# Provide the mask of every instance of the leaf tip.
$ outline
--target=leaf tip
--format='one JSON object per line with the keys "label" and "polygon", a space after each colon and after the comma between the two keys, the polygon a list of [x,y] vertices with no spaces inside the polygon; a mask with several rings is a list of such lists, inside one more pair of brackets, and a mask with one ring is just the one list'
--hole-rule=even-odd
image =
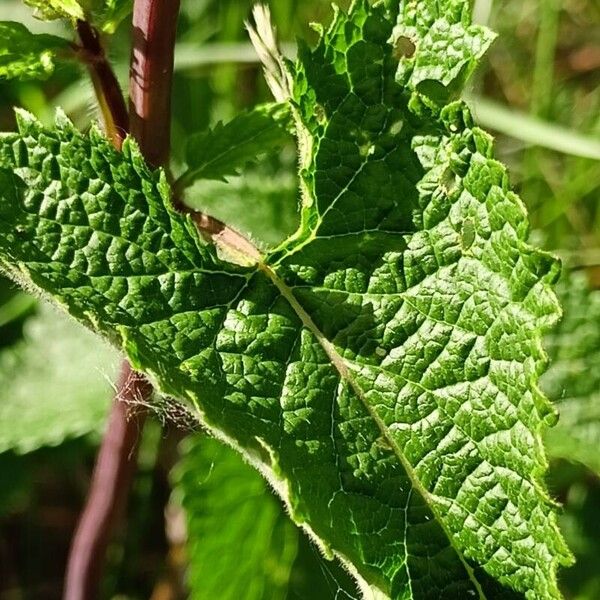
{"label": "leaf tip", "polygon": [[253,23],[246,21],[246,27],[252,43],[264,68],[266,80],[276,100],[283,102],[288,100],[292,95],[293,80],[286,62],[279,49],[276,36],[276,31],[271,20],[271,13],[269,7],[263,4],[256,4],[253,9]]}

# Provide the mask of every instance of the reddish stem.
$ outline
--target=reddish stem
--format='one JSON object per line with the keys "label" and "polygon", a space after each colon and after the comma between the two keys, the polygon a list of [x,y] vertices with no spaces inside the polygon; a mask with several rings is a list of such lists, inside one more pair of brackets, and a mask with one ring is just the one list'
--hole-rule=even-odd
{"label": "reddish stem", "polygon": [[89,70],[96,94],[104,119],[106,132],[111,138],[115,146],[120,149],[123,141],[129,129],[129,119],[128,110],[119,84],[111,65],[107,59],[98,31],[89,23],[85,21],[77,21],[77,30],[81,43],[80,56],[87,65]]}
{"label": "reddish stem", "polygon": [[[97,32],[86,22],[78,22],[77,28],[99,101],[104,114],[108,134],[112,137],[114,145],[119,148],[128,129],[137,141],[147,161],[154,166],[167,166],[170,154],[170,108],[176,27],[179,9],[179,0],[135,0],[133,23],[133,48],[130,75],[130,120],[116,77],[107,60]],[[125,361],[107,429],[98,457],[87,502],[72,545],[65,585],[64,600],[92,600],[97,598],[108,544],[115,524],[124,509],[135,472],[138,436],[143,426],[146,414],[134,404],[145,404],[153,389],[144,377],[132,371],[130,365]]]}
{"label": "reddish stem", "polygon": [[180,0],[135,0],[133,19],[133,46],[130,73],[130,114],[131,132],[138,142],[147,161],[155,167],[167,165],[170,154],[170,143],[171,101],[174,51]]}
{"label": "reddish stem", "polygon": [[[136,471],[137,442],[146,418],[145,411],[135,404],[146,404],[152,392],[151,385],[140,375],[132,371],[128,361],[122,361],[121,374],[106,430],[98,456],[87,500],[72,542],[67,568],[63,598],[67,600],[91,600],[98,597],[107,548],[115,526],[126,507],[128,494]],[[77,21],[77,30],[81,43],[80,55],[88,66],[105,123],[106,132],[111,138],[116,148],[120,149],[129,127],[128,111],[123,95],[111,65],[107,59],[98,33],[87,21]]]}
{"label": "reddish stem", "polygon": [[126,506],[127,498],[136,469],[137,443],[145,418],[144,411],[135,403],[145,403],[152,392],[151,386],[143,376],[133,371],[128,362],[124,360],[116,394],[103,442],[98,455],[87,502],[72,544],[65,583],[64,600],[92,600],[98,597],[107,548],[115,525]]}

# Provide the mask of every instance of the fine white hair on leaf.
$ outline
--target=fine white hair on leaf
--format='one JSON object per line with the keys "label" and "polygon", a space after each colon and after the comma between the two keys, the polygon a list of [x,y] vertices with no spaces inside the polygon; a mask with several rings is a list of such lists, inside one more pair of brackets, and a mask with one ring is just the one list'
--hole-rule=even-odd
{"label": "fine white hair on leaf", "polygon": [[276,100],[280,102],[288,101],[292,94],[292,77],[277,44],[276,31],[272,24],[269,6],[258,4],[253,7],[253,19],[254,23],[246,22],[246,26],[252,43],[264,68],[266,80]]}

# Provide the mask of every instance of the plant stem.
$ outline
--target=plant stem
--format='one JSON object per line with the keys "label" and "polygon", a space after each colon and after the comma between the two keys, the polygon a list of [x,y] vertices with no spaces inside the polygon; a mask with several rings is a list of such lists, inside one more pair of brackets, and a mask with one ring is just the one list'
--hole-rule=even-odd
{"label": "plant stem", "polygon": [[106,132],[115,145],[119,150],[129,129],[129,117],[127,107],[119,84],[111,65],[108,61],[97,30],[88,22],[79,20],[76,25],[81,44],[80,56],[88,67],[104,120]]}
{"label": "plant stem", "polygon": [[88,499],[72,544],[65,583],[64,600],[91,600],[97,598],[105,560],[106,550],[114,527],[125,506],[136,468],[137,443],[145,418],[141,409],[135,403],[143,403],[152,392],[151,386],[143,376],[134,372],[128,362],[124,361],[112,410],[94,471]]}
{"label": "plant stem", "polygon": [[138,142],[147,161],[154,166],[167,166],[170,153],[171,111],[171,100],[175,42],[180,0],[135,0],[133,19],[133,46],[130,71],[130,106],[131,132]]}
{"label": "plant stem", "polygon": [[[147,161],[154,166],[167,166],[170,154],[170,103],[176,29],[180,0],[135,0],[134,7],[133,51],[131,64],[130,93],[131,121],[117,80],[104,52],[98,33],[89,23],[82,21],[77,22],[77,29],[82,45],[82,56],[89,67],[100,106],[104,115],[107,133],[118,149],[129,130],[138,143]],[[142,375],[134,372],[128,362],[124,360],[117,392],[94,472],[88,499],[72,544],[65,583],[64,600],[92,600],[98,597],[107,547],[115,524],[124,509],[135,472],[138,438],[145,420],[145,411],[139,407],[145,404],[152,392],[152,387]]]}
{"label": "plant stem", "polygon": [[[137,442],[144,425],[146,414],[139,406],[146,404],[152,392],[151,386],[144,377],[133,372],[128,362],[123,360],[121,374],[106,430],[96,463],[87,500],[71,545],[65,581],[63,600],[92,600],[98,597],[107,548],[115,525],[125,509],[129,492],[136,471]],[[80,55],[88,66],[100,107],[104,117],[106,131],[116,148],[120,149],[129,128],[129,118],[126,103],[112,67],[107,59],[97,31],[87,22],[77,21],[77,30],[82,44]]]}

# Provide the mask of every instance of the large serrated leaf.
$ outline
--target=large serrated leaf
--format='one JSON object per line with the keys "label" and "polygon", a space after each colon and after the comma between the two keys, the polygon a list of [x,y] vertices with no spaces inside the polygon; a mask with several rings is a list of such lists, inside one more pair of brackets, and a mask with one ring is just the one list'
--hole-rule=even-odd
{"label": "large serrated leaf", "polygon": [[[21,117],[20,133],[0,137],[0,265],[13,278],[49,294],[68,311],[125,350],[135,367],[147,373],[162,392],[189,402],[205,426],[234,446],[261,470],[288,505],[292,518],[314,536],[326,553],[339,556],[355,574],[365,594],[401,599],[514,598],[557,599],[556,569],[571,559],[556,526],[554,507],[542,483],[546,464],[540,434],[555,413],[536,385],[546,361],[540,338],[560,313],[550,285],[557,277],[557,261],[527,244],[528,222],[521,200],[510,191],[505,167],[493,159],[492,139],[474,125],[464,104],[439,105],[426,91],[397,83],[398,59],[393,34],[399,13],[397,4],[356,2],[347,15],[340,13],[314,50],[304,49],[294,72],[269,76],[280,95],[289,90],[299,138],[304,198],[300,230],[267,257],[250,250],[242,267],[225,260],[224,245],[234,244],[238,257],[245,247],[226,229],[219,234],[219,249],[200,238],[191,221],[172,210],[166,178],[149,170],[131,141],[120,155],[96,131],[84,137],[62,119],[54,130],[45,129],[28,117]],[[470,17],[466,2],[454,2],[461,25]]]}

